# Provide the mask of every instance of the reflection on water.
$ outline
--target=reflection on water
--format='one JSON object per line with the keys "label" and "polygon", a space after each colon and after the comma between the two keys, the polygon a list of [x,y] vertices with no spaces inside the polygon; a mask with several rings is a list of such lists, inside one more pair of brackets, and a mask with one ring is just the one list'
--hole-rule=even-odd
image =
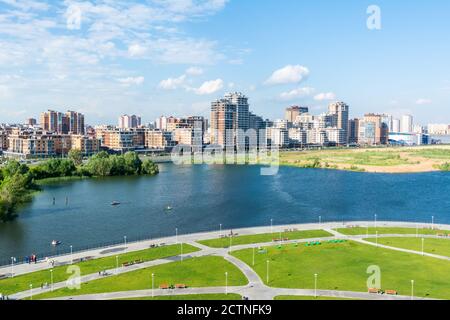
{"label": "reflection on water", "polygon": [[[125,235],[131,242],[133,239],[173,235],[178,227],[179,234],[218,229],[220,224],[225,228],[232,228],[268,225],[273,218],[275,224],[314,222],[321,216],[323,221],[372,220],[376,213],[379,220],[401,220],[429,222],[434,214],[437,223],[450,223],[450,173],[434,173],[403,175],[390,175],[290,168],[281,168],[277,176],[261,176],[259,166],[177,166],[168,164],[161,166],[161,174],[155,177],[122,177],[84,180],[47,185],[35,198],[33,202],[22,210],[19,219],[11,223],[0,225],[0,260],[15,256],[21,257],[34,253],[46,253],[67,252],[70,245],[76,250],[84,247],[122,241]],[[52,240],[60,240],[62,245],[55,248],[50,245]],[[121,202],[119,206],[110,206],[113,201]],[[173,210],[167,211],[169,205]]]}

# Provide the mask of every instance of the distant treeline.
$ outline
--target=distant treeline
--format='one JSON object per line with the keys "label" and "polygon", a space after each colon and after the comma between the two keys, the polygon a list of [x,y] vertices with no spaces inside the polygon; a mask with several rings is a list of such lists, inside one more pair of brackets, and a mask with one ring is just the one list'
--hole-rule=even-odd
{"label": "distant treeline", "polygon": [[125,153],[124,155],[110,155],[105,152],[101,152],[91,157],[84,163],[82,154],[78,151],[71,151],[67,159],[51,159],[34,166],[30,166],[14,161],[9,161],[0,171],[0,222],[8,221],[15,218],[18,207],[31,200],[33,191],[39,191],[39,187],[35,182],[39,180],[54,178],[79,177],[95,177],[118,176],[145,175],[155,175],[159,173],[159,168],[153,161],[149,160],[142,161],[136,153],[132,152]]}

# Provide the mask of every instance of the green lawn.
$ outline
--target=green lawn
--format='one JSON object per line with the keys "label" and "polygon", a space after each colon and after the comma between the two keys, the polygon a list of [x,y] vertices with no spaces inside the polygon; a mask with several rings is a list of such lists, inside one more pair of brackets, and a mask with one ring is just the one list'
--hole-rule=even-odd
{"label": "green lawn", "polygon": [[[384,245],[401,248],[422,252],[422,238],[418,238],[378,238],[378,243]],[[435,239],[425,238],[424,243],[424,252],[428,253],[450,257],[450,239]],[[366,240],[375,243],[376,239],[371,238]]]}
{"label": "green lawn", "polygon": [[231,286],[241,286],[246,285],[248,281],[242,272],[232,264],[221,257],[211,256],[203,257],[180,261],[143,269],[82,284],[80,290],[70,290],[66,288],[40,295],[34,298],[41,299],[56,297],[127,291],[134,290],[145,290],[151,289],[151,273],[155,274],[155,288],[157,288],[162,284],[174,285],[179,284],[184,284],[190,287],[208,287],[225,286],[225,272],[228,272],[228,284]]}
{"label": "green lawn", "polygon": [[375,166],[392,166],[410,164],[409,160],[401,157],[399,151],[389,150],[368,150],[362,151],[359,149],[350,150],[348,149],[336,150],[331,149],[329,150],[294,152],[280,152],[280,159],[281,163],[290,164],[304,164],[313,161],[317,159],[320,163],[339,164],[354,166],[358,165]]}
{"label": "green lawn", "polygon": [[320,296],[316,297],[312,296],[277,296],[273,299],[276,300],[312,300],[321,301],[330,300],[334,301],[343,300],[355,300],[353,299],[340,298],[328,297]]}
{"label": "green lawn", "polygon": [[450,149],[441,149],[435,148],[433,149],[427,149],[419,150],[411,152],[412,155],[414,155],[426,158],[433,159],[442,159],[449,160],[450,158]]}
{"label": "green lawn", "polygon": [[[232,240],[232,246],[243,245],[248,244],[265,243],[272,242],[273,239],[280,239],[280,233],[275,231],[272,235],[271,233],[265,234],[249,235],[233,237]],[[315,238],[332,237],[333,235],[323,230],[309,230],[305,231],[281,232],[281,236],[283,239],[287,238],[290,240],[297,240],[302,239]],[[204,245],[215,248],[228,248],[230,245],[230,238],[228,237],[226,238],[221,238],[199,241],[198,242]]]}
{"label": "green lawn", "polygon": [[201,294],[197,295],[186,295],[164,296],[160,296],[152,298],[152,297],[137,298],[129,299],[122,299],[125,300],[141,301],[148,300],[160,301],[167,300],[179,300],[184,301],[207,300],[214,300],[231,301],[242,300],[242,296],[235,294]]}
{"label": "green lawn", "polygon": [[[416,228],[410,228],[388,227],[384,227],[374,228],[370,227],[368,230],[368,235],[375,235],[378,230],[378,235],[387,234],[398,234],[405,235],[403,234],[411,235],[415,235],[417,231]],[[367,235],[367,227],[356,227],[354,228],[340,228],[335,230],[345,235]],[[436,235],[441,233],[450,234],[450,231],[435,230],[420,228],[418,230],[419,234],[424,235]]]}
{"label": "green lawn", "polygon": [[[7,295],[28,290],[31,283],[34,288],[38,288],[44,283],[51,283],[50,269],[10,278],[2,280],[0,280],[0,293]],[[119,267],[123,263],[141,259],[145,261],[150,261],[179,255],[180,253],[181,245],[171,245],[139,251],[118,255],[119,259]],[[112,256],[75,264],[81,268],[81,275],[86,275],[96,273],[100,271],[113,269],[116,268],[116,256]],[[55,283],[66,281],[72,274],[66,274],[67,266],[53,267],[53,278]],[[183,243],[183,253],[190,253],[200,250],[197,248]]]}
{"label": "green lawn", "polygon": [[[318,246],[307,247],[303,245],[296,247],[292,245],[285,246],[281,249],[270,247],[267,254],[256,254],[254,269],[262,279],[266,279],[267,260],[269,260],[269,285],[273,287],[288,288],[314,289],[314,274],[318,274],[318,289],[367,292],[367,280],[369,276],[366,272],[368,267],[375,265],[381,267],[382,290],[396,290],[402,295],[410,295],[411,280],[415,280],[415,295],[422,297],[429,297],[450,299],[450,262],[442,260],[365,245],[350,241],[338,244],[324,243]],[[252,266],[252,249],[236,251],[232,254]]]}

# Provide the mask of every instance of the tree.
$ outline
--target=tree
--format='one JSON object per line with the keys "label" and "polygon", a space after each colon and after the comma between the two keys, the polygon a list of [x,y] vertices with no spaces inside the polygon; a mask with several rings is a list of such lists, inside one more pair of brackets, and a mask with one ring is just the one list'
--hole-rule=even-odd
{"label": "tree", "polygon": [[156,164],[152,161],[147,159],[147,160],[144,161],[142,165],[142,174],[153,175],[155,175],[159,173],[159,168],[157,164]]}
{"label": "tree", "polygon": [[82,165],[83,161],[83,155],[81,151],[79,150],[70,150],[68,154],[68,159],[72,160],[75,165],[78,166]]}
{"label": "tree", "polygon": [[126,174],[131,175],[140,174],[141,172],[142,162],[137,153],[133,152],[128,152],[123,156],[125,160],[125,166]]}

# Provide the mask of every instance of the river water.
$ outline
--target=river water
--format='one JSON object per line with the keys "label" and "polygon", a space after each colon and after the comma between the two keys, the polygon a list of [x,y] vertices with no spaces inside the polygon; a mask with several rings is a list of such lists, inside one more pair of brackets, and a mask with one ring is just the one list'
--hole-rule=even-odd
{"label": "river water", "polygon": [[[36,195],[33,202],[21,210],[19,218],[13,222],[0,225],[0,264],[5,264],[13,256],[22,259],[26,255],[37,253],[44,256],[69,251],[72,244],[74,251],[124,241],[124,235],[128,241],[174,235],[177,227],[179,234],[215,230],[222,224],[223,229],[270,225],[270,218],[276,224],[317,222],[320,216],[323,221],[373,220],[376,213],[379,220],[394,220],[431,222],[431,216],[435,217],[435,223],[450,223],[450,173],[438,172],[418,174],[377,174],[282,167],[276,176],[261,176],[259,166],[178,166],[171,164],[161,164],[161,174],[155,177],[123,177],[65,182],[45,186],[43,192]],[[63,244],[55,249],[50,246],[51,240],[59,240]],[[111,206],[111,201],[118,201],[122,204],[115,207]],[[53,196],[57,201],[53,205]],[[173,210],[166,210],[169,205]]]}

